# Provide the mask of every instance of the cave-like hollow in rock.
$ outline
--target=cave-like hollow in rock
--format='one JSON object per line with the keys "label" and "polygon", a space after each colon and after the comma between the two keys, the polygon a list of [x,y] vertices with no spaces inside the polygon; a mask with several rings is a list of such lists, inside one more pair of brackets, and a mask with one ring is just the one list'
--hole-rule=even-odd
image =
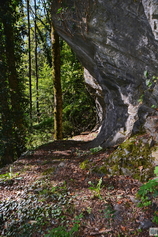
{"label": "cave-like hollow in rock", "polygon": [[120,0],[62,0],[52,0],[52,20],[54,27],[60,36],[67,42],[77,55],[85,70],[85,82],[91,91],[96,102],[97,109],[100,120],[100,131],[97,137],[91,143],[92,147],[100,146],[105,147],[109,147],[120,144],[132,134],[140,131],[145,128],[150,134],[154,140],[158,141],[157,129],[158,125],[158,112],[156,108],[158,107],[158,11],[158,4],[157,0],[128,0],[124,1]]}

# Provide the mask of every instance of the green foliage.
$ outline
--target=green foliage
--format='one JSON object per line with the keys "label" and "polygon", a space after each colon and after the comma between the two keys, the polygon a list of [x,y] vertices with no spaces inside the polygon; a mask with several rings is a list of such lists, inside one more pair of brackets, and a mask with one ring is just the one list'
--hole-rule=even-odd
{"label": "green foliage", "polygon": [[63,121],[63,132],[65,137],[72,136],[74,133],[74,127],[72,123],[70,122],[72,121],[65,120],[67,121]]}
{"label": "green foliage", "polygon": [[45,143],[51,142],[53,141],[53,137],[52,132],[49,126],[49,128],[43,128],[43,127],[39,129],[32,129],[28,134],[26,139],[27,143],[27,149],[30,150],[34,149],[41,145]]}
{"label": "green foliage", "polygon": [[[0,149],[0,165],[2,165],[2,159],[8,152],[12,159],[6,162],[14,161],[24,150],[26,142],[28,149],[35,147],[51,140],[53,136],[53,125],[54,121],[53,114],[54,105],[53,86],[53,79],[51,51],[50,26],[50,15],[47,2],[44,6],[39,5],[36,10],[37,35],[36,36],[38,47],[37,55],[38,61],[38,91],[36,85],[36,67],[34,51],[35,47],[35,30],[33,21],[35,17],[33,11],[30,11],[31,21],[31,49],[29,49],[31,53],[32,91],[32,120],[30,120],[30,112],[28,107],[29,97],[28,42],[27,37],[24,37],[26,33],[25,25],[27,25],[26,17],[23,16],[22,0],[11,0],[10,2],[6,1],[4,5],[0,10],[0,38],[1,42],[0,49],[1,58],[0,65],[0,89]],[[83,75],[83,68],[70,48],[66,43],[60,40],[61,52],[61,75],[63,95],[63,129],[65,137],[80,133],[81,131],[89,130],[95,126],[95,104],[85,87]],[[4,17],[13,26],[13,38],[15,57],[15,62],[19,85],[18,86],[18,93],[11,88],[8,79],[9,74],[8,69],[5,44],[6,42],[4,31]],[[12,98],[16,99],[15,110],[12,105]],[[58,14],[67,8],[65,7],[58,10]],[[24,14],[26,14],[26,9],[24,9]],[[37,108],[37,103],[39,106],[39,111]]]}
{"label": "green foliage", "polygon": [[61,59],[62,57],[61,71],[61,75],[63,95],[63,119],[64,121],[68,121],[71,126],[70,131],[73,129],[74,134],[77,134],[88,129],[90,129],[94,127],[95,123],[95,106],[94,102],[90,96],[85,86],[83,75],[83,69],[81,65],[74,54],[69,47],[65,42],[62,42]]}
{"label": "green foliage", "polygon": [[101,193],[102,178],[100,178],[97,184],[98,185],[95,185],[90,181],[87,183],[93,186],[89,187],[89,189],[94,191],[95,192],[95,196],[100,198],[101,200],[101,196],[100,191]]}
{"label": "green foliage", "polygon": [[57,11],[57,14],[59,14],[63,13],[67,11],[68,7],[63,8],[62,6],[61,9],[60,7]]}
{"label": "green foliage", "polygon": [[58,227],[53,229],[49,232],[50,233],[44,236],[46,237],[70,237],[74,236],[75,232],[79,231],[78,230],[78,225],[74,225],[70,231],[68,231],[65,227],[61,226]]}
{"label": "green foliage", "polygon": [[153,83],[152,82],[150,79],[147,79],[146,81],[146,85],[149,89],[151,87]]}
{"label": "green foliage", "polygon": [[[154,199],[158,197],[158,177],[155,178],[150,180],[146,183],[142,185],[139,189],[137,193],[137,197],[140,199],[140,203],[137,205],[140,207],[147,207],[152,205]],[[157,211],[155,211],[154,218],[154,223],[155,221],[158,225],[158,218]],[[158,175],[158,167],[156,167],[154,171],[154,173],[157,177]]]}
{"label": "green foliage", "polygon": [[158,167],[156,165],[154,172],[155,175],[158,176]]}
{"label": "green foliage", "polygon": [[[63,129],[64,137],[73,136],[71,135],[78,134],[83,131],[92,129],[95,125],[95,105],[86,88],[84,82],[83,73],[83,69],[81,65],[77,59],[75,55],[67,44],[61,40],[61,79],[63,95]],[[48,137],[48,140],[44,139],[43,142],[48,142],[53,136],[53,124],[54,120],[53,115],[53,108],[54,104],[53,97],[53,86],[52,71],[42,52],[42,48],[38,53],[39,67],[39,94],[38,98],[39,102],[40,116],[37,116],[36,105],[37,100],[36,95],[36,87],[35,76],[32,77],[33,107],[33,130],[27,139],[28,139],[28,149],[31,143],[35,147],[36,145],[32,143],[42,144],[41,136]],[[35,139],[40,141],[34,143]],[[44,133],[49,135],[51,136],[45,136]],[[27,56],[25,59],[27,64]],[[28,89],[26,93],[29,93]],[[41,45],[38,47],[42,47]],[[30,139],[32,140],[30,143]],[[26,75],[27,77],[27,70]]]}
{"label": "green foliage", "polygon": [[154,104],[147,104],[151,101],[148,100],[149,93],[151,93],[154,88],[155,84],[156,85],[158,77],[156,76],[154,76],[150,77],[150,75],[148,71],[144,71],[145,85],[146,88],[144,89],[142,95],[141,93],[139,100],[138,98],[138,102],[142,104],[143,103],[145,103],[152,108],[155,109],[158,107],[157,101],[156,100],[154,101],[153,99]]}
{"label": "green foliage", "polygon": [[42,121],[33,125],[33,128],[37,130],[42,129],[40,130],[46,131],[44,130],[51,128],[49,127],[53,127],[53,123],[54,121],[52,117],[44,119]]}
{"label": "green foliage", "polygon": [[62,226],[58,226],[57,228],[53,228],[49,233],[44,236],[46,237],[69,237],[78,236],[76,235],[79,229],[80,224],[79,226],[81,220],[83,217],[83,216],[81,213],[80,215],[75,217],[74,222],[74,224],[70,230],[69,231],[66,227]]}
{"label": "green foliage", "polygon": [[90,151],[92,154],[96,153],[102,150],[102,147],[100,146],[92,148],[91,147]]}
{"label": "green foliage", "polygon": [[[158,194],[158,190],[154,189],[158,187],[158,181],[156,180],[149,180],[147,183],[141,186],[138,192],[138,195],[141,199],[141,203],[138,205],[142,207],[144,206],[148,206],[151,205],[152,201],[151,203],[151,197],[157,196]],[[149,196],[148,194],[150,194],[150,198]]]}
{"label": "green foliage", "polygon": [[0,174],[0,181],[5,181],[16,177],[20,174],[18,173],[14,173],[11,166],[10,167],[10,171],[4,174]]}
{"label": "green foliage", "polygon": [[49,233],[50,234],[45,235],[45,237],[73,237],[78,230],[79,229],[79,225],[78,224],[74,224],[74,226],[68,231],[66,227],[62,226],[60,226],[51,230]]}
{"label": "green foliage", "polygon": [[148,78],[149,74],[149,72],[148,71],[144,71],[144,77],[147,78]]}
{"label": "green foliage", "polygon": [[[24,194],[22,199],[14,200],[6,200],[0,203],[0,213],[4,213],[0,217],[2,222],[0,222],[0,229],[3,225],[3,222],[7,222],[7,225],[4,231],[4,236],[11,237],[28,237],[36,235],[40,236],[44,236],[48,231],[52,225],[52,220],[56,220],[55,221],[59,227],[61,225],[66,226],[60,229],[60,227],[54,230],[49,234],[47,236],[72,236],[78,230],[80,222],[82,215],[74,217],[71,223],[74,226],[70,229],[67,225],[68,222],[64,213],[72,207],[71,199],[68,192],[67,187],[65,181],[58,186],[51,187],[49,182],[48,183],[43,180],[38,180],[24,190]],[[8,182],[8,178],[4,177],[3,181],[0,182]],[[68,232],[70,235],[64,235]],[[56,233],[53,235],[51,233]],[[62,233],[63,235],[58,235]]]}
{"label": "green foliage", "polygon": [[88,166],[89,160],[85,160],[79,164],[79,167],[82,169],[86,169]]}
{"label": "green foliage", "polygon": [[57,10],[57,14],[61,13],[63,9],[62,7]]}

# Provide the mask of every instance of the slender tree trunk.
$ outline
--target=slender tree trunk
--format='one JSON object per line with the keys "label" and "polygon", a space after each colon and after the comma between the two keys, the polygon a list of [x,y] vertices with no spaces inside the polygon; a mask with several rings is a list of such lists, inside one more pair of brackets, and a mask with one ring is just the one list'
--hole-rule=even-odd
{"label": "slender tree trunk", "polygon": [[60,52],[59,37],[56,31],[54,31],[53,25],[51,28],[52,52],[52,63],[53,75],[54,93],[54,139],[59,140],[63,138],[62,131],[62,91],[61,87],[60,68]]}
{"label": "slender tree trunk", "polygon": [[37,13],[36,9],[37,11],[36,7],[37,8],[36,4],[36,0],[34,0],[34,7],[35,11],[34,22],[34,30],[35,46],[35,69],[36,85],[36,103],[37,119],[38,123],[39,121],[40,112],[39,107],[39,81],[38,68],[38,64],[37,49],[38,45],[37,44],[37,26],[36,17]]}
{"label": "slender tree trunk", "polygon": [[31,72],[32,68],[31,59],[31,41],[30,28],[31,24],[30,26],[30,0],[27,0],[27,15],[28,31],[28,48],[29,54],[28,52],[29,60],[29,94],[30,108],[30,112],[31,128],[32,126],[32,83]]}
{"label": "slender tree trunk", "polygon": [[[37,24],[36,26],[37,32],[40,39],[43,45],[43,49],[47,60],[47,64],[48,63],[51,68],[52,66],[52,60],[51,51],[46,41],[42,32],[38,26]],[[43,25],[47,30],[47,28],[43,23]]]}

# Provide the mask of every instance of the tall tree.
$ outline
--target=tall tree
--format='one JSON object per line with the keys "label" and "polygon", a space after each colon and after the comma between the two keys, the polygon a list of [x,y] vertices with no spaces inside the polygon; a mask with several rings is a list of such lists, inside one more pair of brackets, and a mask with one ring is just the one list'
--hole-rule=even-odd
{"label": "tall tree", "polygon": [[51,28],[51,32],[52,48],[52,65],[53,75],[54,93],[54,139],[58,140],[63,138],[62,131],[62,91],[61,86],[60,67],[60,50],[59,37],[56,31],[54,29],[52,24]]}
{"label": "tall tree", "polygon": [[37,40],[37,7],[36,0],[34,0],[34,8],[35,12],[34,21],[34,33],[35,49],[35,70],[36,86],[36,103],[37,117],[38,122],[39,120],[40,113],[39,106],[39,81],[38,66],[38,62],[37,47],[38,47]]}
{"label": "tall tree", "polygon": [[50,5],[48,0],[47,4],[45,0],[42,0],[44,8],[46,12],[47,21],[50,23],[51,30],[51,34],[52,52],[52,67],[53,77],[54,95],[54,139],[59,140],[63,138],[62,119],[62,103],[63,105],[62,98],[62,90],[61,86],[60,65],[61,65],[60,60],[60,50],[59,37],[56,31],[55,31],[50,19],[51,19],[50,16],[51,5]]}
{"label": "tall tree", "polygon": [[[47,22],[51,23],[50,24],[51,33],[52,53],[52,66],[53,76],[54,96],[54,139],[58,140],[63,138],[62,123],[62,91],[61,86],[60,67],[60,50],[59,37],[56,31],[55,31],[50,19],[51,19],[50,15],[51,6],[49,1],[42,0],[42,2],[46,16]],[[46,46],[45,48],[45,52],[46,52],[48,57],[47,57],[49,60],[49,56]],[[41,20],[42,24],[44,23]]]}
{"label": "tall tree", "polygon": [[[1,40],[0,51],[1,58],[0,65],[0,111],[1,117],[0,126],[1,130],[0,139],[0,157],[2,157],[2,159],[0,159],[0,165],[5,165],[3,164],[11,163],[13,160],[14,154],[13,150],[12,137],[12,124],[10,120],[10,116],[9,101],[8,102],[9,95],[9,91],[6,79],[7,75],[7,73],[6,60],[4,56],[5,54],[4,41],[3,43],[4,38],[1,30],[0,33],[0,42]],[[0,25],[2,26],[1,22]]]}
{"label": "tall tree", "polygon": [[29,77],[29,97],[30,109],[30,113],[31,127],[32,125],[32,78],[31,73],[32,69],[31,58],[31,35],[30,30],[31,26],[30,21],[30,0],[27,0],[27,20],[28,36],[28,54],[29,70],[28,69]]}
{"label": "tall tree", "polygon": [[[2,53],[1,58],[1,62],[4,67],[1,73],[1,83],[3,84],[3,88],[7,93],[7,97],[3,98],[3,91],[1,91],[1,100],[2,128],[4,139],[5,147],[4,152],[2,156],[3,157],[2,162],[3,164],[12,162],[15,158],[19,156],[24,149],[25,145],[25,138],[24,115],[22,93],[22,81],[20,77],[20,67],[19,67],[21,55],[21,41],[20,30],[17,25],[20,16],[17,12],[17,8],[20,7],[21,1],[19,0],[15,1],[11,0],[7,0],[0,3],[0,10],[1,36],[3,39],[1,49]],[[3,107],[5,103],[5,108]]]}

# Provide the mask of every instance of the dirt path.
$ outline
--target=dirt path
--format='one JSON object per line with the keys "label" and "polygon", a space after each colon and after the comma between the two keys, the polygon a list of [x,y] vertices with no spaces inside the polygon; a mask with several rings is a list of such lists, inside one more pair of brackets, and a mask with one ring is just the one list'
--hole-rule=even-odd
{"label": "dirt path", "polygon": [[[0,170],[0,236],[25,237],[44,237],[49,230],[57,228],[56,234],[48,235],[57,237],[72,236],[71,231],[74,228],[75,235],[81,237],[108,236],[106,237],[133,236],[137,236],[144,237],[149,236],[149,227],[153,226],[152,219],[152,210],[143,210],[137,207],[137,202],[135,195],[140,185],[140,182],[131,178],[123,176],[111,176],[96,171],[98,167],[106,163],[106,159],[113,150],[101,151],[96,153],[85,149],[86,142],[93,138],[92,135],[83,135],[73,138],[77,140],[56,141],[39,147],[39,148],[24,155],[11,166],[6,167]],[[66,229],[60,229],[61,226]]]}

